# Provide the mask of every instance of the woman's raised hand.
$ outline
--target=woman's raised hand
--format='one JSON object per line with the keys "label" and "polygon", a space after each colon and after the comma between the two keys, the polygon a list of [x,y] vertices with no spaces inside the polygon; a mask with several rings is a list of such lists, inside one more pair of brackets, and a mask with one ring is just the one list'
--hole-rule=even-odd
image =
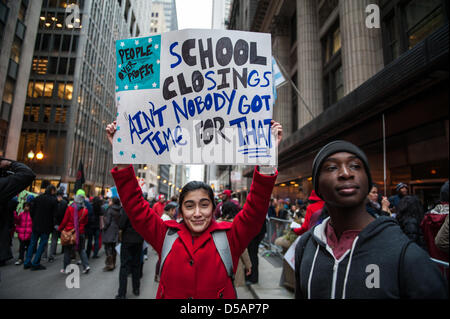
{"label": "woman's raised hand", "polygon": [[273,120],[271,120],[271,124],[272,134],[275,136],[276,140],[277,149],[282,139],[283,134],[282,125],[279,123]]}
{"label": "woman's raised hand", "polygon": [[107,136],[108,139],[112,146],[113,139],[115,133],[117,129],[117,125],[115,120],[113,123],[108,124],[106,128]]}

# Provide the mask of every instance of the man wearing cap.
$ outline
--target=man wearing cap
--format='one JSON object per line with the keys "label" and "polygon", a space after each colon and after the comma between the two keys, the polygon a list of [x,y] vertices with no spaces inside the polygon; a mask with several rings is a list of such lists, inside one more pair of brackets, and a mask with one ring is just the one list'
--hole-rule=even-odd
{"label": "man wearing cap", "polygon": [[394,208],[394,214],[400,201],[403,197],[408,195],[409,192],[408,187],[406,184],[401,182],[402,183],[397,184],[395,189],[397,194],[392,196],[389,199],[390,204],[391,202],[391,208]]}
{"label": "man wearing cap", "polygon": [[318,196],[324,200],[329,217],[302,235],[296,247],[295,258],[296,298],[346,299],[423,298],[448,298],[447,284],[436,265],[431,262],[427,253],[410,241],[393,218],[383,216],[376,219],[367,212],[365,206],[366,197],[369,192],[372,181],[368,160],[363,151],[356,146],[346,141],[334,141],[321,148],[314,161],[312,174],[314,190]]}
{"label": "man wearing cap", "polygon": [[164,194],[160,194],[158,197],[158,201],[154,204],[153,209],[159,216],[160,217],[162,216],[164,212],[164,208],[166,204],[165,202],[165,198]]}
{"label": "man wearing cap", "polygon": [[232,194],[231,190],[224,190],[220,195],[220,196],[222,200],[217,206],[215,212],[215,216],[216,220],[222,217],[222,207],[225,202],[230,201],[234,203],[239,209],[240,210],[241,208],[239,202],[238,203],[235,199],[234,201],[231,196]]}

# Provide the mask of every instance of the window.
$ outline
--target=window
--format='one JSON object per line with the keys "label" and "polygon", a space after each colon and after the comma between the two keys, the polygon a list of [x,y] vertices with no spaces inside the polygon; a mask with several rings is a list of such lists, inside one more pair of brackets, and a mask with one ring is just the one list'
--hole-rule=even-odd
{"label": "window", "polygon": [[335,54],[339,51],[341,47],[341,43],[340,30],[339,25],[335,25],[324,37],[322,40],[322,50],[323,54],[324,64],[328,63]]}
{"label": "window", "polygon": [[13,80],[7,79],[5,83],[3,94],[3,101],[9,104],[11,104],[13,103],[13,99],[15,87],[15,84]]}
{"label": "window", "polygon": [[59,58],[59,60],[58,73],[56,74],[64,75],[66,74],[68,62],[68,58]]}
{"label": "window", "polygon": [[30,81],[28,87],[27,96],[32,98],[45,97],[52,97],[53,91],[53,82],[48,82],[46,83],[42,81],[36,81],[33,87],[33,83],[34,82]]}
{"label": "window", "polygon": [[323,70],[323,89],[324,109],[328,108],[344,96],[341,56],[341,41],[340,28],[338,23],[335,23],[328,31],[321,40],[322,44]]}
{"label": "window", "polygon": [[70,47],[71,37],[70,35],[63,35],[62,46],[61,50],[64,52],[66,52],[70,51]]}
{"label": "window", "polygon": [[43,121],[44,123],[48,123],[50,122],[51,112],[51,106],[49,105],[45,105],[44,108]]}
{"label": "window", "polygon": [[53,89],[54,83],[52,82],[46,82],[44,90],[44,97],[52,97],[53,93]]}
{"label": "window", "polygon": [[405,52],[413,47],[443,25],[448,22],[448,17],[445,8],[445,0],[412,0],[408,1],[395,0],[391,1],[386,1],[382,3],[382,29],[384,57],[385,64],[389,63]]}
{"label": "window", "polygon": [[51,36],[50,34],[43,34],[42,40],[41,51],[48,51],[49,49],[50,44]]}
{"label": "window", "polygon": [[53,40],[52,49],[50,49],[54,52],[58,52],[60,48],[61,42],[61,35],[54,34],[53,36]]}
{"label": "window", "polygon": [[64,106],[56,106],[55,113],[54,122],[60,124],[64,124],[66,121],[67,108]]}
{"label": "window", "polygon": [[23,120],[25,122],[38,122],[39,118],[39,112],[40,108],[39,105],[32,104],[34,105],[27,104],[26,106],[25,104]]}
{"label": "window", "polygon": [[73,84],[71,83],[64,83],[60,82],[59,84],[58,82],[58,98],[67,100],[71,100],[72,98],[73,88]]}
{"label": "window", "polygon": [[75,60],[75,58],[71,58],[69,61],[69,68],[68,75],[73,75],[75,71],[76,58]]}
{"label": "window", "polygon": [[33,57],[32,69],[34,73],[44,75],[42,74],[47,74],[48,64],[48,58]]}

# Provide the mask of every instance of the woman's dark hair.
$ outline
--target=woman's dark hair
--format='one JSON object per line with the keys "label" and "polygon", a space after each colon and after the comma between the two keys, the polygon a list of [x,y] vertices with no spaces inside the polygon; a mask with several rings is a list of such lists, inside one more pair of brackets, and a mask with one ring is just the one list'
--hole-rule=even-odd
{"label": "woman's dark hair", "polygon": [[399,203],[397,209],[397,219],[400,221],[406,218],[411,217],[415,218],[419,223],[421,222],[424,216],[424,210],[420,201],[416,196],[407,195],[402,198]]}
{"label": "woman's dark hair", "polygon": [[230,201],[228,201],[224,203],[222,207],[222,215],[224,219],[233,219],[239,212],[239,207],[237,207],[237,205]]}
{"label": "woman's dark hair", "polygon": [[119,205],[120,206],[121,204],[120,199],[117,197],[113,197],[112,199],[112,203],[115,205]]}
{"label": "woman's dark hair", "polygon": [[199,181],[191,181],[184,186],[181,191],[178,202],[179,204],[179,209],[182,215],[182,206],[184,199],[189,192],[197,190],[202,189],[206,191],[211,202],[213,206],[213,211],[215,210],[216,206],[216,204],[214,198],[214,192],[211,187],[207,184],[203,182]]}

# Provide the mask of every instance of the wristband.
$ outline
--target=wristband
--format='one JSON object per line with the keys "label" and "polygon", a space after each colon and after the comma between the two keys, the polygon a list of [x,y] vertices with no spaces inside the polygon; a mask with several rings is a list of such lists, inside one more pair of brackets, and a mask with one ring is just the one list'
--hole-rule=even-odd
{"label": "wristband", "polygon": [[259,166],[259,172],[264,175],[275,175],[277,170],[277,166],[273,165],[263,165]]}

